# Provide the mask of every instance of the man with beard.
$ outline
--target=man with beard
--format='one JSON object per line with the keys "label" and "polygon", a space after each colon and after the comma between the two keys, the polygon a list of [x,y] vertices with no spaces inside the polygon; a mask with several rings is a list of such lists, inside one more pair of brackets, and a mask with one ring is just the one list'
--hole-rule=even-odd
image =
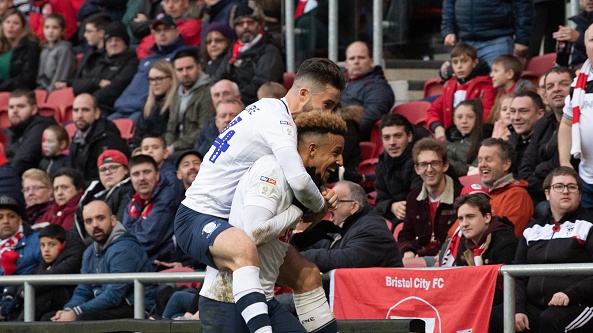
{"label": "man with beard", "polygon": [[202,161],[202,156],[196,151],[192,150],[188,150],[181,153],[178,157],[175,164],[177,169],[176,175],[178,179],[182,181],[186,191],[189,188],[199,172]]}
{"label": "man with beard", "polygon": [[213,79],[215,82],[221,79],[228,79],[235,82],[239,85],[243,103],[248,105],[257,101],[257,91],[262,84],[272,81],[281,82],[284,69],[281,53],[277,46],[273,44],[271,36],[263,30],[264,25],[263,14],[261,8],[252,8],[246,3],[241,2],[236,8],[232,20],[232,25],[238,38],[235,43],[230,47]]}
{"label": "man with beard", "polygon": [[69,150],[70,152],[70,166],[83,172],[85,179],[87,183],[98,178],[99,174],[97,164],[98,157],[104,151],[110,149],[118,150],[129,156],[128,146],[115,125],[110,121],[101,117],[101,110],[98,108],[96,99],[92,95],[84,93],[77,96],[73,101],[72,114],[72,119],[77,129],[72,139]]}
{"label": "man with beard", "polygon": [[[106,202],[95,200],[86,205],[83,210],[84,227],[94,242],[85,251],[83,255],[81,274],[104,273],[150,272],[153,270],[146,254],[134,236],[117,221]],[[134,293],[132,284],[97,284],[81,284],[76,287],[73,296],[67,304],[50,319],[53,321],[98,320],[134,318]],[[145,309],[150,311],[154,302],[154,286],[145,285]]]}

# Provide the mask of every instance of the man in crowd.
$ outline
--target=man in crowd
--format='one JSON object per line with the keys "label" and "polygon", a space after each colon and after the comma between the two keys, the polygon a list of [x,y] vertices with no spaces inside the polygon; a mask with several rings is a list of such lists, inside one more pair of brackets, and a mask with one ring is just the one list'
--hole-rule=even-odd
{"label": "man in crowd", "polygon": [[511,120],[512,126],[514,130],[509,137],[508,142],[514,147],[516,154],[516,165],[513,166],[513,174],[517,177],[522,161],[523,155],[529,144],[532,137],[536,122],[545,114],[545,106],[541,97],[536,92],[524,90],[517,92],[511,102],[510,108]]}
{"label": "man in crowd", "polygon": [[553,111],[547,113],[540,119],[536,123],[529,145],[525,151],[519,171],[519,179],[525,179],[529,184],[527,189],[534,202],[534,205],[545,201],[544,191],[542,185],[545,178],[552,170],[560,165],[558,155],[558,127],[561,121],[566,97],[570,91],[570,85],[573,79],[572,71],[565,67],[553,67],[544,76],[545,97],[547,104]]}
{"label": "man in crowd", "polygon": [[[580,205],[582,183],[576,172],[571,167],[560,167],[553,170],[544,180],[544,191],[550,207],[548,213],[530,223],[524,231],[518,246],[514,263],[523,264],[591,263],[593,259],[593,214]],[[518,277],[516,282],[515,327],[516,331],[545,332],[590,332],[593,328],[593,323],[590,311],[593,301],[593,278],[585,276],[567,274],[562,276],[540,276]],[[503,332],[503,305],[493,308],[490,325],[490,332]]]}
{"label": "man in crowd", "polygon": [[216,82],[210,89],[211,97],[213,105],[213,108],[221,101],[225,99],[237,99],[241,100],[241,95],[238,84],[234,82],[226,79],[223,79]]}
{"label": "man in crowd", "polygon": [[370,49],[366,43],[358,41],[349,45],[346,51],[345,72],[346,82],[346,87],[341,96],[341,105],[346,106],[354,104],[363,106],[364,110],[361,127],[361,132],[360,137],[361,141],[368,141],[370,136],[370,132],[377,121],[386,114],[390,112],[395,102],[395,97],[393,91],[386,80],[384,74],[383,69],[378,65],[374,65],[373,58]]}
{"label": "man in crowd", "polygon": [[[83,219],[86,231],[94,241],[85,251],[83,255],[81,274],[141,272],[149,272],[153,270],[146,254],[134,236],[118,222],[106,203],[100,200],[95,200],[86,205],[83,210]],[[134,318],[134,289],[132,284],[117,284],[98,283],[94,284],[81,284],[77,286],[71,299],[66,305],[51,318],[52,321],[96,320],[103,320],[129,318]],[[154,303],[154,286],[145,285],[145,309],[150,310]]]}
{"label": "man in crowd", "polygon": [[98,178],[99,174],[97,164],[98,158],[105,150],[112,149],[122,152],[126,155],[130,155],[126,141],[122,138],[120,133],[115,124],[101,116],[101,111],[98,107],[96,99],[92,95],[84,93],[75,97],[72,109],[72,117],[77,130],[72,139],[69,150],[70,166],[83,172],[85,179],[87,183]]}
{"label": "man in crowd", "polygon": [[157,163],[149,155],[136,155],[129,160],[130,176],[135,193],[132,198],[125,213],[122,224],[130,232],[135,236],[142,247],[146,252],[151,262],[155,259],[167,261],[174,251],[173,232],[173,222],[177,208],[181,200],[182,193],[177,191],[177,187],[170,184],[168,179],[161,176]]}
{"label": "man in crowd", "polygon": [[114,119],[126,117],[136,121],[140,116],[146,100],[148,96],[149,88],[148,73],[154,62],[163,59],[171,59],[178,50],[185,46],[184,40],[180,36],[177,24],[170,15],[166,15],[151,24],[151,29],[155,42],[151,49],[154,52],[139,63],[136,73],[127,87],[116,101],[114,105],[115,113],[110,115],[110,119]]}
{"label": "man in crowd", "polygon": [[206,154],[219,134],[245,107],[239,99],[224,99],[216,104],[214,119],[213,117],[200,132],[195,144],[194,149],[204,156]]}
{"label": "man in crowd", "polygon": [[192,183],[195,179],[200,169],[201,164],[204,156],[200,154],[196,151],[192,150],[188,150],[183,152],[178,156],[175,164],[177,169],[176,175],[178,179],[182,181],[186,191],[190,187]]}
{"label": "man in crowd", "polygon": [[404,116],[397,114],[387,114],[382,119],[379,125],[381,133],[384,149],[384,153],[379,157],[379,161],[376,167],[376,173],[375,188],[377,192],[376,206],[378,210],[385,218],[390,220],[394,224],[400,223],[404,220],[406,213],[406,199],[409,193],[412,189],[421,185],[421,178],[414,170],[414,162],[412,158],[413,136],[412,125]]}
{"label": "man in crowd", "polygon": [[10,124],[8,131],[9,140],[6,147],[6,157],[15,173],[20,176],[28,169],[37,167],[43,157],[41,148],[42,136],[45,129],[56,122],[54,118],[42,116],[38,114],[37,104],[34,92],[27,90],[15,90],[10,93],[8,104],[8,117]]}
{"label": "man in crowd", "polygon": [[228,79],[237,83],[240,89],[243,103],[247,105],[257,101],[257,91],[262,84],[270,81],[281,82],[284,70],[284,66],[280,50],[274,44],[270,35],[263,30],[264,24],[263,14],[260,7],[252,8],[245,2],[240,2],[236,7],[232,21],[237,37],[235,44],[230,46],[228,52],[224,57],[222,63],[214,77],[214,82],[223,79]]}
{"label": "man in crowd", "polygon": [[425,138],[418,141],[414,146],[412,152],[415,172],[422,178],[422,186],[412,190],[409,194],[406,201],[406,210],[403,228],[399,234],[398,243],[400,251],[403,255],[404,265],[409,264],[424,265],[430,267],[434,266],[436,256],[447,237],[448,231],[457,218],[455,209],[453,207],[454,200],[461,194],[462,186],[458,182],[454,182],[452,178],[445,174],[449,167],[447,156],[447,149],[444,143],[432,138]]}
{"label": "man in crowd", "polygon": [[200,130],[205,127],[212,114],[212,103],[210,93],[212,82],[209,76],[201,71],[200,61],[197,49],[183,49],[176,53],[173,59],[173,63],[179,84],[178,90],[171,100],[169,120],[167,125],[166,140],[171,153],[178,151],[192,148],[196,141]]}

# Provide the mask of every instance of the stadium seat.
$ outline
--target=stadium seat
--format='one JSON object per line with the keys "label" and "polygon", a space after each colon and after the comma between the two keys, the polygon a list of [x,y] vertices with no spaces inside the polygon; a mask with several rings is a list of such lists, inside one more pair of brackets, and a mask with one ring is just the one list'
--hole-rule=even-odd
{"label": "stadium seat", "polygon": [[424,84],[424,98],[430,97],[432,96],[441,95],[443,90],[445,81],[443,80],[439,77],[435,78],[434,78],[427,80]]}
{"label": "stadium seat", "polygon": [[73,91],[73,89],[69,87],[69,88],[60,89],[52,91],[47,97],[46,104],[53,105],[57,106],[60,112],[60,118],[62,122],[66,122],[72,119],[71,111],[73,102],[75,97]]}
{"label": "stadium seat", "polygon": [[11,126],[8,116],[8,113],[7,106],[3,106],[5,107],[0,107],[0,129],[5,129]]}
{"label": "stadium seat", "polygon": [[536,73],[538,76],[543,74],[554,66],[556,61],[556,53],[549,53],[540,56],[536,56],[532,58],[528,61],[526,66],[526,70]]}
{"label": "stadium seat", "polygon": [[472,175],[459,177],[459,179],[460,183],[464,186],[469,186],[473,184],[480,184],[482,183],[480,173]]}
{"label": "stadium seat", "polygon": [[294,82],[294,80],[295,74],[293,73],[284,72],[283,75],[283,84],[286,90],[289,91],[292,86]]}
{"label": "stadium seat", "polygon": [[[194,272],[193,268],[187,267],[174,267],[172,268],[171,268],[159,271],[161,273],[167,273],[186,272]],[[190,288],[195,287],[199,284],[195,282],[179,282],[175,285],[178,287],[182,287],[184,286]]]}
{"label": "stadium seat", "polygon": [[403,228],[403,224],[404,224],[403,222],[398,224],[397,225],[393,231],[393,236],[397,242],[399,234]]}
{"label": "stadium seat", "polygon": [[376,155],[378,156],[383,153],[384,149],[382,139],[381,132],[379,128],[379,125],[380,121],[377,121],[371,130],[370,137],[370,142],[375,143],[376,147],[377,147],[376,151]]}
{"label": "stadium seat", "polygon": [[134,134],[134,122],[131,120],[127,118],[121,118],[113,120],[113,122],[118,128],[120,132],[122,138],[128,142],[133,138]]}
{"label": "stadium seat", "polygon": [[398,114],[405,116],[411,123],[415,125],[419,125],[427,128],[426,119],[426,112],[431,105],[431,103],[424,101],[414,101],[406,103],[396,106],[391,112]]}
{"label": "stadium seat", "polygon": [[365,160],[378,157],[377,151],[377,147],[376,143],[372,142],[360,142],[359,144],[361,151],[361,160]]}
{"label": "stadium seat", "polygon": [[55,121],[59,123],[63,122],[62,121],[61,118],[61,114],[60,110],[57,106],[48,104],[40,104],[36,107],[38,108],[38,113],[43,116],[49,116],[54,117]]}
{"label": "stadium seat", "polygon": [[69,138],[72,139],[77,130],[77,129],[74,123],[69,123],[63,127],[67,131],[68,135]]}
{"label": "stadium seat", "polygon": [[530,81],[535,87],[538,87],[539,83],[539,79],[540,75],[532,71],[530,71],[524,70],[521,76],[522,79]]}
{"label": "stadium seat", "polygon": [[8,105],[9,98],[10,92],[0,92],[0,108],[7,107]]}
{"label": "stadium seat", "polygon": [[[367,159],[360,162],[358,166],[358,172],[359,174],[368,175],[374,175],[375,173],[375,167],[379,160],[378,158],[370,158],[372,159]],[[374,186],[374,180],[367,180],[365,184],[364,185],[365,188],[373,188]]]}
{"label": "stadium seat", "polygon": [[40,104],[44,104],[47,98],[48,94],[47,90],[37,89],[34,91],[35,93],[36,100],[38,105]]}

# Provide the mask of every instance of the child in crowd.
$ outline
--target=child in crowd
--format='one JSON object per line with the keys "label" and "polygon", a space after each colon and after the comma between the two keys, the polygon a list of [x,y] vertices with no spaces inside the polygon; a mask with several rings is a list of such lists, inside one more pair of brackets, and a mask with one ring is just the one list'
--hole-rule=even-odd
{"label": "child in crowd", "polygon": [[463,176],[473,171],[477,172],[477,157],[481,142],[483,138],[488,137],[492,129],[491,125],[483,126],[482,115],[482,104],[478,98],[470,100],[466,100],[459,103],[455,109],[453,115],[453,120],[454,124],[446,129],[446,144],[448,152],[448,160],[450,165],[458,176]]}
{"label": "child in crowd", "polygon": [[257,92],[257,96],[258,100],[264,98],[283,98],[287,92],[285,87],[281,84],[277,82],[268,82],[259,87]]}
{"label": "child in crowd", "polygon": [[[84,250],[84,246],[80,238],[74,233],[65,231],[61,226],[53,224],[45,227],[39,230],[39,238],[40,248],[43,259],[34,274],[76,274],[80,273],[82,257]],[[72,296],[75,285],[56,286],[53,285],[49,286],[40,285],[35,287],[35,320],[37,321],[50,318],[57,310],[61,310],[65,304],[69,301]],[[9,320],[23,320],[23,307],[22,286],[15,286],[10,288],[12,292],[8,293],[13,297],[5,297],[2,303],[2,315]]]}
{"label": "child in crowd", "polygon": [[531,82],[520,78],[523,72],[523,65],[519,59],[513,55],[507,54],[499,56],[495,59],[492,65],[492,70],[490,74],[494,88],[498,89],[497,99],[502,97],[512,92],[517,92],[525,88],[531,89],[535,88]]}
{"label": "child in crowd", "polygon": [[44,157],[39,163],[38,168],[48,173],[50,177],[60,168],[68,166],[69,161],[68,156],[63,153],[69,147],[69,140],[67,131],[62,127],[58,125],[52,125],[44,130],[42,137],[42,153]]}
{"label": "child in crowd", "polygon": [[476,49],[468,44],[460,43],[454,47],[451,53],[451,62],[454,73],[454,77],[448,80],[445,84],[442,95],[433,102],[431,106],[427,111],[427,122],[430,128],[434,133],[436,137],[441,139],[445,138],[445,129],[454,124],[453,123],[452,111],[460,102],[468,99],[479,98],[482,100],[483,108],[483,121],[487,118],[493,105],[496,91],[492,85],[492,81],[489,76],[481,75],[477,75],[486,64],[478,59]]}
{"label": "child in crowd", "polygon": [[141,148],[141,153],[152,157],[158,165],[161,176],[167,179],[172,186],[176,186],[179,191],[184,191],[183,185],[176,176],[177,170],[174,164],[167,159],[169,156],[169,151],[166,145],[165,139],[161,135],[154,133],[156,134],[148,134],[143,137],[139,148]]}
{"label": "child in crowd", "polygon": [[514,93],[509,93],[499,99],[499,103],[500,107],[496,112],[493,111],[489,117],[487,123],[494,125],[492,136],[494,138],[500,138],[507,141],[511,133],[510,131],[511,127],[511,118],[510,107],[512,100],[515,96]]}
{"label": "child in crowd", "polygon": [[62,16],[54,13],[46,16],[43,25],[43,32],[45,39],[45,43],[41,52],[37,80],[37,88],[49,91],[50,92],[57,89],[55,83],[65,81],[74,75],[76,62],[70,42],[64,40],[64,35],[66,23]]}

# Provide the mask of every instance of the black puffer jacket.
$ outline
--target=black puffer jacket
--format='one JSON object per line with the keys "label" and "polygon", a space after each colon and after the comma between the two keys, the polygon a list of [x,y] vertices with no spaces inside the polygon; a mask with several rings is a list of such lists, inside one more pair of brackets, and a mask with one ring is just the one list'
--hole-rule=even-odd
{"label": "black puffer jacket", "polygon": [[461,40],[470,41],[486,41],[501,37],[509,36],[514,38],[515,43],[526,45],[530,45],[530,40],[532,28],[533,10],[534,12],[532,1],[528,0],[444,0],[441,28],[441,32],[442,38],[451,33],[456,34]]}
{"label": "black puffer jacket", "polygon": [[42,153],[41,144],[43,131],[49,126],[57,123],[53,117],[47,117],[37,114],[22,122],[5,130],[9,137],[9,141],[6,147],[6,156],[15,172],[19,177],[27,170],[31,168],[36,168],[43,157]]}
{"label": "black puffer jacket", "polygon": [[18,46],[14,48],[10,63],[10,79],[0,80],[0,91],[12,91],[16,89],[35,89],[41,51],[37,42],[33,42],[26,37],[21,39]]}

